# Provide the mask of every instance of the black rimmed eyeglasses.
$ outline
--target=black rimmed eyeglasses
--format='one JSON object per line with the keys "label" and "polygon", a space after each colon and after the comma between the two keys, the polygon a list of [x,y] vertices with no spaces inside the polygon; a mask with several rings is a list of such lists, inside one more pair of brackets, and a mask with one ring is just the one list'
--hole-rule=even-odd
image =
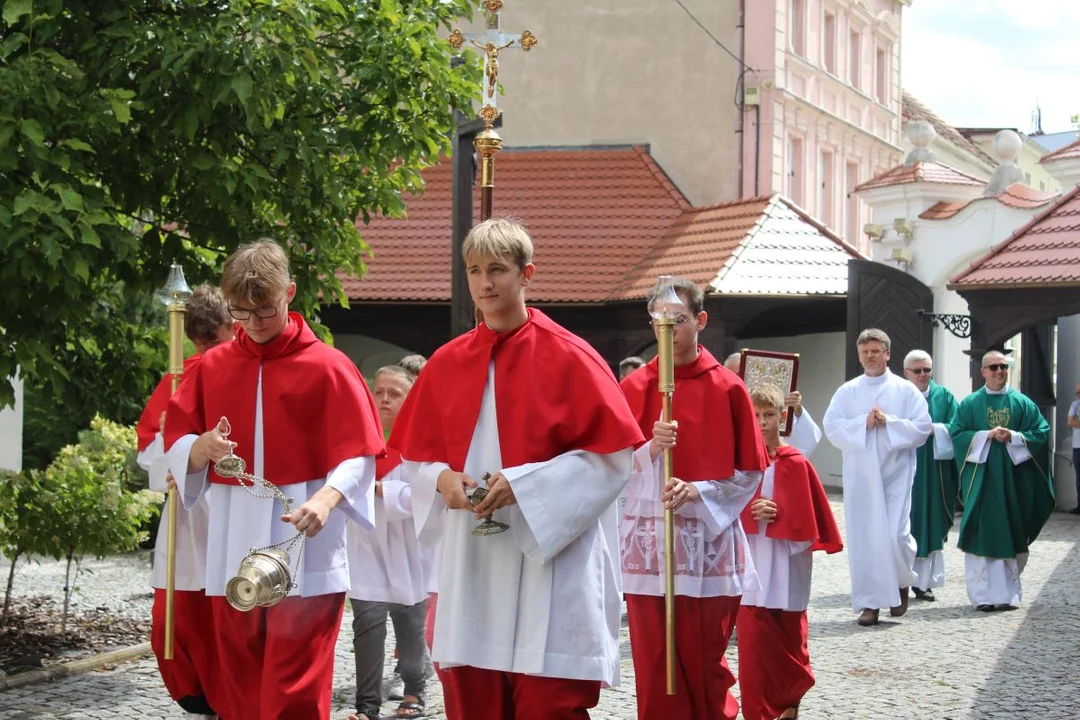
{"label": "black rimmed eyeglasses", "polygon": [[264,307],[253,309],[234,308],[230,306],[228,311],[231,317],[238,321],[246,321],[250,319],[253,314],[258,318],[263,319],[268,319],[278,315],[278,307],[274,306]]}

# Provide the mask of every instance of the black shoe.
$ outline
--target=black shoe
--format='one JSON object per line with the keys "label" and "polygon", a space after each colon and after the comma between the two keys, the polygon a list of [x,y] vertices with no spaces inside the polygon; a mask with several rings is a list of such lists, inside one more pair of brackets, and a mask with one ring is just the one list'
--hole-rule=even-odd
{"label": "black shoe", "polygon": [[1068,510],[1069,514],[1078,515],[1080,515],[1080,505],[1079,505],[1073,509],[1069,511]]}
{"label": "black shoe", "polygon": [[916,599],[932,602],[936,600],[932,590],[931,589],[923,590],[912,587]]}
{"label": "black shoe", "polygon": [[992,612],[995,610],[995,606],[990,604],[981,604],[976,607],[976,610],[983,612]]}
{"label": "black shoe", "polygon": [[1012,611],[1018,609],[1017,607],[1009,604],[998,604],[994,606],[994,611]]}

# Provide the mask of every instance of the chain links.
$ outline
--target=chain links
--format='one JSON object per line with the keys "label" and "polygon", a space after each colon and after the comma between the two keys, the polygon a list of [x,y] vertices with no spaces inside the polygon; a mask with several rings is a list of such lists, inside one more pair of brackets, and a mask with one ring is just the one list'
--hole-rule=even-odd
{"label": "chain links", "polygon": [[[214,470],[220,477],[237,479],[239,485],[249,494],[256,498],[280,500],[286,515],[290,513],[294,499],[285,495],[279,488],[268,480],[246,472],[246,462],[230,450],[229,454],[214,463]],[[253,548],[250,552],[257,552],[280,547],[286,553],[299,543],[299,550],[292,576],[295,579],[299,573],[307,536],[305,531],[299,531],[291,538],[259,548]],[[231,431],[228,421],[223,419],[224,428],[219,424],[218,430],[226,440]],[[289,590],[297,588],[299,583],[292,582]],[[258,493],[257,489],[267,490],[269,494]]]}

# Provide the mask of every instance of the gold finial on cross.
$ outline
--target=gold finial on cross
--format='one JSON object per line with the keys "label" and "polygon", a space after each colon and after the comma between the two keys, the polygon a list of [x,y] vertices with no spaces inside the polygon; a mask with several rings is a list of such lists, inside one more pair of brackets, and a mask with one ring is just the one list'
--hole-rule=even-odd
{"label": "gold finial on cross", "polygon": [[479,113],[489,129],[501,112],[498,108],[499,52],[509,48],[518,47],[527,52],[537,45],[539,41],[535,35],[527,30],[519,34],[503,34],[500,29],[500,13],[504,6],[503,0],[485,0],[483,7],[485,19],[485,31],[478,33],[465,33],[455,28],[447,39],[454,51],[460,51],[467,42],[484,54],[484,76],[483,105]]}

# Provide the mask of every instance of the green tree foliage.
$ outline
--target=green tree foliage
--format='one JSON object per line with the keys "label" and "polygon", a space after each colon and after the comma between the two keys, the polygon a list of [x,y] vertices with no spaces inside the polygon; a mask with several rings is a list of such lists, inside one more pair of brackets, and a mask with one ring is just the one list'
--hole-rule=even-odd
{"label": "green tree foliage", "polygon": [[[14,399],[8,379],[18,365],[29,386],[41,390],[40,404],[89,408],[105,400],[130,407],[144,399],[162,367],[160,339],[127,312],[164,280],[169,262],[182,261],[191,282],[215,277],[221,257],[243,242],[269,235],[288,245],[298,286],[297,307],[310,315],[323,302],[346,303],[336,271],[361,275],[367,250],[353,219],[402,212],[402,192],[420,189],[420,170],[448,151],[454,109],[478,94],[479,72],[475,61],[452,70],[445,29],[458,15],[472,15],[475,0],[0,0],[0,407]],[[124,346],[133,347],[135,358],[113,365]]]}
{"label": "green tree foliage", "polygon": [[81,560],[87,554],[97,557],[133,550],[146,538],[145,524],[159,511],[162,494],[145,490],[131,491],[132,486],[146,487],[146,475],[134,462],[137,441],[134,427],[127,427],[96,417],[88,430],[81,433],[78,444],[64,447],[45,471],[41,473],[39,495],[30,523],[36,533],[28,552],[67,560],[64,593],[64,620],[65,626],[71,596],[75,588]]}
{"label": "green tree foliage", "polygon": [[41,518],[40,506],[42,494],[41,487],[41,474],[33,471],[19,472],[0,470],[0,553],[10,561],[2,613],[0,613],[0,625],[5,621],[8,615],[14,579],[19,559],[26,557],[35,547],[35,540],[43,535],[43,529],[37,525]]}

